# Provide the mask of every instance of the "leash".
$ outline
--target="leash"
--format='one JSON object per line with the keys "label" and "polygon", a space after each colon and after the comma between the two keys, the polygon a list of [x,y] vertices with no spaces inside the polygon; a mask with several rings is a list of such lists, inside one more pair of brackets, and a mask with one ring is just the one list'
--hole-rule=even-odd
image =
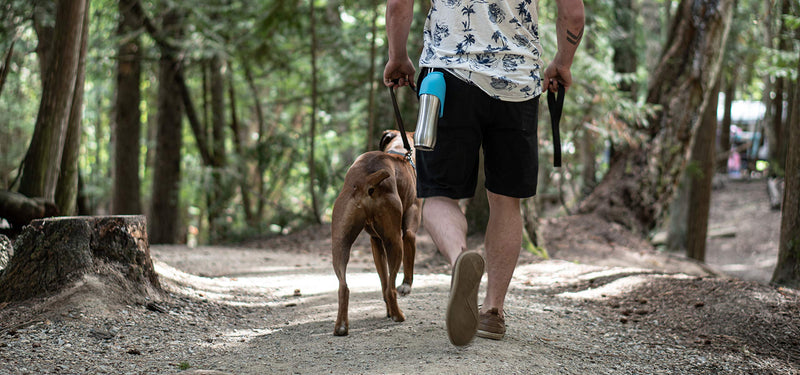
{"label": "leash", "polygon": [[561,147],[559,131],[559,125],[562,114],[565,94],[565,90],[563,86],[559,84],[557,94],[555,94],[551,91],[548,91],[547,99],[551,120],[551,124],[554,149],[554,162],[553,160],[554,167],[561,167]]}
{"label": "leash", "polygon": [[405,159],[416,169],[413,162],[411,157],[412,149],[409,142],[407,138],[406,132],[404,128],[404,124],[401,116],[394,89],[391,85],[389,89],[391,97],[394,110],[395,116],[396,121],[401,134],[404,147],[407,151],[405,155]]}

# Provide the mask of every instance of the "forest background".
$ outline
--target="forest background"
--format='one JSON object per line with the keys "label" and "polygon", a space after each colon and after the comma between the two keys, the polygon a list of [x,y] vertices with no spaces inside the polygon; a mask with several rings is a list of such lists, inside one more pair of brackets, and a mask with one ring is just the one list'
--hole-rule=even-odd
{"label": "forest background", "polygon": [[[230,0],[176,1],[101,0],[73,2],[7,0],[1,5],[0,52],[0,188],[53,203],[61,215],[147,214],[150,243],[224,243],[288,233],[328,220],[347,168],[359,153],[375,149],[381,131],[395,127],[389,96],[380,79],[386,56],[383,2],[277,0],[252,2]],[[690,220],[707,221],[712,175],[727,172],[733,99],[764,103],[764,118],[746,129],[761,134],[770,146],[765,175],[783,178],[796,147],[788,146],[798,127],[798,2],[790,0],[756,1],[586,0],[586,33],[573,68],[575,84],[568,94],[562,121],[565,168],[550,168],[551,138],[548,126],[540,126],[540,189],[536,198],[525,201],[526,227],[531,249],[539,244],[536,227],[539,218],[591,212],[645,237],[669,228],[669,207],[680,201],[703,213],[682,214],[690,231],[671,243],[702,261],[707,227]],[[540,30],[545,60],[555,54],[555,1],[540,3]],[[416,1],[409,49],[415,62],[422,47],[421,30],[430,2]],[[416,118],[417,101],[410,90],[402,90],[398,99],[407,124]],[[480,193],[466,208],[477,231],[487,209]],[[784,216],[793,216],[797,235],[797,207],[784,205]],[[692,56],[676,59],[676,50],[688,50]],[[724,92],[725,101],[717,104],[718,92]],[[539,124],[549,123],[544,109]],[[703,245],[691,245],[699,235]]]}

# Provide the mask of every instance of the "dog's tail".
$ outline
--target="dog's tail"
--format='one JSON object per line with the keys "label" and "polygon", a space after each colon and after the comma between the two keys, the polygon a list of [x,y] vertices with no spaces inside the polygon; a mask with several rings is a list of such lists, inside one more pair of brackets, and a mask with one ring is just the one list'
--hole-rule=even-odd
{"label": "dog's tail", "polygon": [[367,194],[371,197],[375,191],[375,187],[388,177],[390,177],[390,173],[385,169],[381,169],[372,173],[366,177],[366,188]]}

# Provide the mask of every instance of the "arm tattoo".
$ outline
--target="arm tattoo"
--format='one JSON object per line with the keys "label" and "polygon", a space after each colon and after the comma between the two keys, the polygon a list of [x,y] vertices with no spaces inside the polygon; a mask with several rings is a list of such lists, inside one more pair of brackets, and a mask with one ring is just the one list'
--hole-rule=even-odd
{"label": "arm tattoo", "polygon": [[569,30],[567,30],[567,41],[572,44],[574,45],[578,45],[578,44],[582,38],[584,32],[584,28],[582,27],[578,33],[577,35],[573,33]]}

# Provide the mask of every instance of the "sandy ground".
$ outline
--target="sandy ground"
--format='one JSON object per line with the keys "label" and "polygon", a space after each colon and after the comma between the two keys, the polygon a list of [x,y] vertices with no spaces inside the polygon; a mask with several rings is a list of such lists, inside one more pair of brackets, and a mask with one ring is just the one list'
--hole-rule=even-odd
{"label": "sandy ground", "polygon": [[[741,203],[733,198],[759,191],[758,183],[742,183],[715,192],[712,225],[738,225],[737,237],[712,240],[708,253],[710,268],[686,260],[679,255],[664,254],[608,233],[601,247],[574,236],[551,236],[553,245],[573,244],[553,255],[562,259],[543,260],[526,253],[521,256],[507,300],[507,335],[502,342],[477,338],[465,348],[452,347],[445,334],[444,315],[450,270],[423,230],[419,235],[417,264],[412,294],[399,300],[407,320],[398,324],[386,318],[367,238],[362,235],[353,250],[347,278],[351,291],[349,337],[333,337],[338,285],[330,264],[330,226],[316,227],[288,236],[223,247],[151,246],[152,256],[168,295],[148,300],[113,295],[101,281],[87,277],[79,286],[46,300],[0,305],[0,374],[41,374],[106,373],[121,374],[196,373],[260,374],[269,373],[356,373],[629,374],[800,374],[800,292],[766,285],[768,261],[776,257],[772,226],[779,215],[753,202]],[[481,250],[480,238],[472,238],[471,247]],[[720,275],[720,270],[732,275],[741,270],[741,278]],[[755,232],[769,235],[753,239]]]}

